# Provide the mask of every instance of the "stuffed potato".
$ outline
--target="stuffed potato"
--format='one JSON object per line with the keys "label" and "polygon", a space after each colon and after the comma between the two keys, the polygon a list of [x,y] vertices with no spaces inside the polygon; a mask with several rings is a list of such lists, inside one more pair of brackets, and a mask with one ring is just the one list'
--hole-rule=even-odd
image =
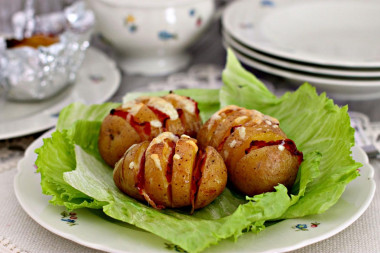
{"label": "stuffed potato", "polygon": [[192,206],[192,210],[204,207],[213,201],[216,197],[220,195],[226,186],[227,178],[227,170],[222,158],[214,148],[210,147],[203,149],[199,148],[196,140],[184,134],[179,138],[171,132],[164,132],[153,139],[150,143],[147,141],[131,146],[116,164],[113,174],[114,181],[118,188],[128,195],[136,199],[147,201],[152,207],[157,208],[171,207],[176,208],[188,206]]}
{"label": "stuffed potato", "polygon": [[292,140],[288,139],[284,132],[280,129],[278,120],[254,110],[250,110],[232,105],[224,108],[214,114],[203,126],[198,134],[198,140],[201,146],[213,146],[220,153],[224,160],[228,169],[228,177],[233,186],[241,192],[250,196],[274,190],[274,187],[280,183],[289,188],[293,185],[297,175],[299,166],[303,159],[303,154],[297,150],[296,146]]}
{"label": "stuffed potato", "polygon": [[185,134],[195,138],[201,126],[201,121],[197,104],[196,102],[189,98],[175,94],[169,94],[163,97],[140,97],[133,101],[128,102],[113,110],[104,119],[101,126],[98,143],[99,151],[106,163],[113,167],[117,161],[121,158],[126,150],[132,145],[147,140],[151,140],[159,134],[163,132],[168,131],[178,135]]}

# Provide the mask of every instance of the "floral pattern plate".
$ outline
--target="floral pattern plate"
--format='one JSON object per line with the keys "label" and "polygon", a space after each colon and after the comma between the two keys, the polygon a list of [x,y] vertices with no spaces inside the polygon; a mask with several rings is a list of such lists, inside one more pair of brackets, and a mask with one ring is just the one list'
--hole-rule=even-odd
{"label": "floral pattern plate", "polygon": [[120,84],[121,76],[116,64],[103,53],[93,47],[86,52],[86,56],[77,76],[76,82],[72,85],[56,96],[41,102],[21,103],[7,101],[0,105],[1,114],[0,115],[0,140],[17,137],[34,133],[53,127],[56,123],[58,118],[58,114],[61,109],[72,102],[81,102],[87,104],[103,103],[112,97],[117,90]]}
{"label": "floral pattern plate", "polygon": [[[116,221],[106,216],[99,210],[80,209],[73,212],[66,212],[63,207],[52,206],[48,203],[50,197],[42,194],[40,186],[40,175],[36,173],[36,168],[34,164],[36,157],[34,150],[42,145],[43,139],[49,136],[53,131],[49,131],[34,142],[27,150],[24,158],[18,163],[18,172],[14,180],[14,188],[18,201],[26,212],[38,223],[55,234],[91,248],[112,252],[171,252],[175,251],[182,252],[181,248],[166,241],[157,236],[125,223]],[[360,169],[361,175],[349,184],[339,201],[325,213],[302,218],[285,220],[270,226],[258,234],[250,233],[243,234],[236,242],[232,240],[224,240],[203,252],[273,252],[294,250],[328,238],[343,230],[359,218],[369,205],[375,193],[374,170],[370,164],[365,153],[361,148],[355,147],[352,150],[354,159],[364,165]]]}

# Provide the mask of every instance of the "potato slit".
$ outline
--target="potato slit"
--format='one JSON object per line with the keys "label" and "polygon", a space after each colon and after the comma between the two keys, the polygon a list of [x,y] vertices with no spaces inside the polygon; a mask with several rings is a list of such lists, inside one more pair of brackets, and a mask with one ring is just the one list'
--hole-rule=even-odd
{"label": "potato slit", "polygon": [[146,192],[144,188],[145,182],[145,160],[146,150],[145,150],[142,156],[140,163],[139,171],[138,173],[136,187],[139,191],[139,192],[144,198],[148,203],[150,205],[154,208],[157,209],[163,209],[164,207],[165,206],[157,205],[155,203]]}
{"label": "potato slit", "polygon": [[178,116],[180,120],[181,124],[183,127],[186,126],[186,121],[185,119],[183,110],[179,108],[176,108],[178,115]]}
{"label": "potato slit", "polygon": [[156,116],[161,123],[162,125],[162,131],[165,132],[166,130],[166,123],[169,118],[170,120],[170,116],[163,112],[151,106],[147,106]]}
{"label": "potato slit", "polygon": [[118,116],[126,120],[136,131],[142,140],[146,139],[146,136],[150,136],[151,134],[151,127],[150,122],[144,122],[140,123],[135,120],[133,115],[126,111],[118,109],[112,109],[110,113],[111,115]]}
{"label": "potato slit", "polygon": [[119,181],[121,185],[125,180],[125,175],[124,177],[125,171],[125,164],[127,153],[126,151],[122,158],[123,159],[122,163],[121,172],[120,174],[122,175],[118,178],[120,178],[120,181]]}
{"label": "potato slit", "polygon": [[224,145],[227,140],[235,130],[237,128],[242,126],[243,125],[239,125],[231,127],[229,131],[227,131],[224,137],[217,147],[217,151],[220,153],[223,148]]}
{"label": "potato slit", "polygon": [[172,141],[168,142],[167,142],[170,148],[171,148],[171,152],[169,156],[168,157],[168,161],[166,171],[166,178],[168,182],[168,194],[169,202],[172,203],[172,181],[173,163],[173,159],[175,152],[175,150],[176,142]]}
{"label": "potato slit", "polygon": [[[209,126],[209,132],[211,129],[212,133],[206,136],[207,140],[206,139],[206,143],[204,143],[204,147],[206,147],[211,144],[210,143],[213,137],[218,129],[218,127],[229,115],[230,114],[235,112],[237,110],[231,109],[227,109],[229,110],[221,111],[220,111],[213,115],[206,124],[204,125],[211,124],[211,126]],[[213,116],[216,115],[219,117],[216,120],[215,117],[217,116]],[[218,147],[220,144],[219,145],[215,147],[218,148]]]}
{"label": "potato slit", "polygon": [[301,164],[303,160],[303,153],[298,150],[295,144],[292,140],[288,139],[282,139],[284,140],[270,141],[268,142],[255,140],[251,141],[250,146],[250,147],[245,150],[245,154],[247,154],[253,150],[269,146],[273,146],[278,145],[282,146],[287,150],[289,151],[291,155],[296,156],[298,160],[298,163]]}
{"label": "potato slit", "polygon": [[194,213],[195,207],[195,202],[199,188],[201,179],[202,177],[202,172],[201,168],[203,167],[204,163],[206,160],[206,152],[203,150],[199,150],[196,157],[196,161],[195,165],[193,169],[192,183],[191,190],[191,203],[192,207],[191,214]]}

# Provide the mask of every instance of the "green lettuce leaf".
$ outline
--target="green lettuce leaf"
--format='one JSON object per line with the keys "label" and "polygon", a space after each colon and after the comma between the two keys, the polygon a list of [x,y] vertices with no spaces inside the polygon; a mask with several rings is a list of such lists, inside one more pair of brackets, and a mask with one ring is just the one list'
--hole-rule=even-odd
{"label": "green lettuce leaf", "polygon": [[[224,86],[220,91],[197,89],[175,91],[175,93],[191,97],[198,102],[203,121],[222,106],[232,104],[259,110],[280,120],[282,128],[304,154],[304,160],[299,169],[296,182],[290,192],[282,185],[278,185],[275,191],[247,198],[227,188],[213,203],[191,215],[184,209],[176,209],[156,210],[121,193],[114,184],[112,178],[112,169],[105,164],[100,157],[97,146],[97,140],[101,122],[108,111],[120,104],[108,104],[88,106],[76,103],[64,109],[60,116],[56,132],[48,139],[44,139],[44,145],[36,151],[39,155],[36,163],[41,174],[41,184],[43,193],[53,196],[51,203],[65,206],[70,209],[82,207],[102,208],[104,213],[115,219],[130,223],[164,238],[190,252],[199,252],[225,238],[236,238],[246,231],[259,231],[265,228],[265,221],[273,221],[323,212],[333,205],[339,198],[348,182],[357,176],[356,170],[360,165],[350,158],[350,149],[354,142],[353,135],[346,107],[339,108],[323,94],[319,97],[314,88],[306,83],[294,93],[288,93],[280,98],[275,97],[259,80],[243,69],[233,54],[229,51],[227,65],[223,75]],[[168,91],[159,93],[132,93],[125,96],[124,101],[130,100],[141,95],[163,95]]]}
{"label": "green lettuce leaf", "polygon": [[[103,207],[104,213],[115,219],[129,223],[158,235],[178,245],[189,252],[198,252],[222,239],[240,236],[243,230],[248,228],[255,231],[261,230],[265,221],[279,217],[290,207],[291,200],[284,185],[278,185],[275,192],[267,193],[248,198],[248,202],[236,199],[228,189],[214,202],[206,208],[191,215],[180,210],[156,210],[121,193],[115,185],[112,178],[112,170],[105,164],[86,152],[79,146],[75,146],[75,151],[77,166],[74,171],[64,173],[64,178],[66,182],[78,190],[103,203],[108,202]],[[301,170],[307,168],[312,159],[305,159],[306,162]]]}
{"label": "green lettuce leaf", "polygon": [[53,196],[50,202],[54,205],[58,205],[65,206],[69,209],[73,209],[85,207],[99,209],[97,208],[102,208],[103,204],[82,192],[77,190],[67,183],[63,178],[63,172],[75,170],[76,166],[75,155],[73,143],[76,141],[67,135],[67,131],[61,132],[57,131],[53,133],[51,138],[44,139],[44,145],[34,151],[39,155],[35,163],[38,169],[37,170],[41,175],[41,187],[44,194]]}
{"label": "green lettuce leaf", "polygon": [[311,177],[317,177],[306,189],[304,196],[284,214],[282,218],[293,218],[313,214],[322,213],[336,203],[343,192],[347,184],[358,175],[357,169],[362,165],[354,161],[351,156],[351,148],[354,144],[354,130],[350,125],[350,120],[347,110],[347,106],[340,108],[327,98],[325,92],[318,96],[314,87],[306,83],[293,93],[288,92],[280,98],[273,96],[260,81],[250,74],[242,67],[233,53],[229,49],[226,69],[223,73],[223,86],[220,93],[220,101],[222,106],[239,103],[246,108],[255,109],[279,119],[281,127],[290,139],[294,141],[299,149],[306,155],[316,150],[322,154],[320,171]]}
{"label": "green lettuce leaf", "polygon": [[121,103],[106,103],[99,105],[94,105],[88,106],[78,102],[69,105],[64,108],[60,113],[56,128],[57,130],[70,129],[74,123],[78,120],[83,120],[102,121],[107,114],[109,114],[110,110],[119,106]]}

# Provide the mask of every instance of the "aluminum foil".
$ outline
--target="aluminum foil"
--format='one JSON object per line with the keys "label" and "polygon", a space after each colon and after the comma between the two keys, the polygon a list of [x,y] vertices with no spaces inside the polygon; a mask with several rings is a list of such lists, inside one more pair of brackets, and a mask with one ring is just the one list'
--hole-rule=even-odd
{"label": "aluminum foil", "polygon": [[89,47],[89,41],[92,29],[95,19],[93,13],[89,10],[85,8],[84,2],[77,2],[60,12],[46,14],[39,16],[34,16],[32,20],[30,18],[30,10],[25,10],[14,14],[12,21],[13,21],[14,38],[21,39],[31,34],[58,34],[59,41],[49,46],[41,46],[36,49],[31,47],[7,48],[6,38],[0,38],[0,83],[6,90],[6,95],[9,100],[29,101],[46,99],[54,95],[67,86],[74,82],[78,70],[84,58],[86,49]]}

